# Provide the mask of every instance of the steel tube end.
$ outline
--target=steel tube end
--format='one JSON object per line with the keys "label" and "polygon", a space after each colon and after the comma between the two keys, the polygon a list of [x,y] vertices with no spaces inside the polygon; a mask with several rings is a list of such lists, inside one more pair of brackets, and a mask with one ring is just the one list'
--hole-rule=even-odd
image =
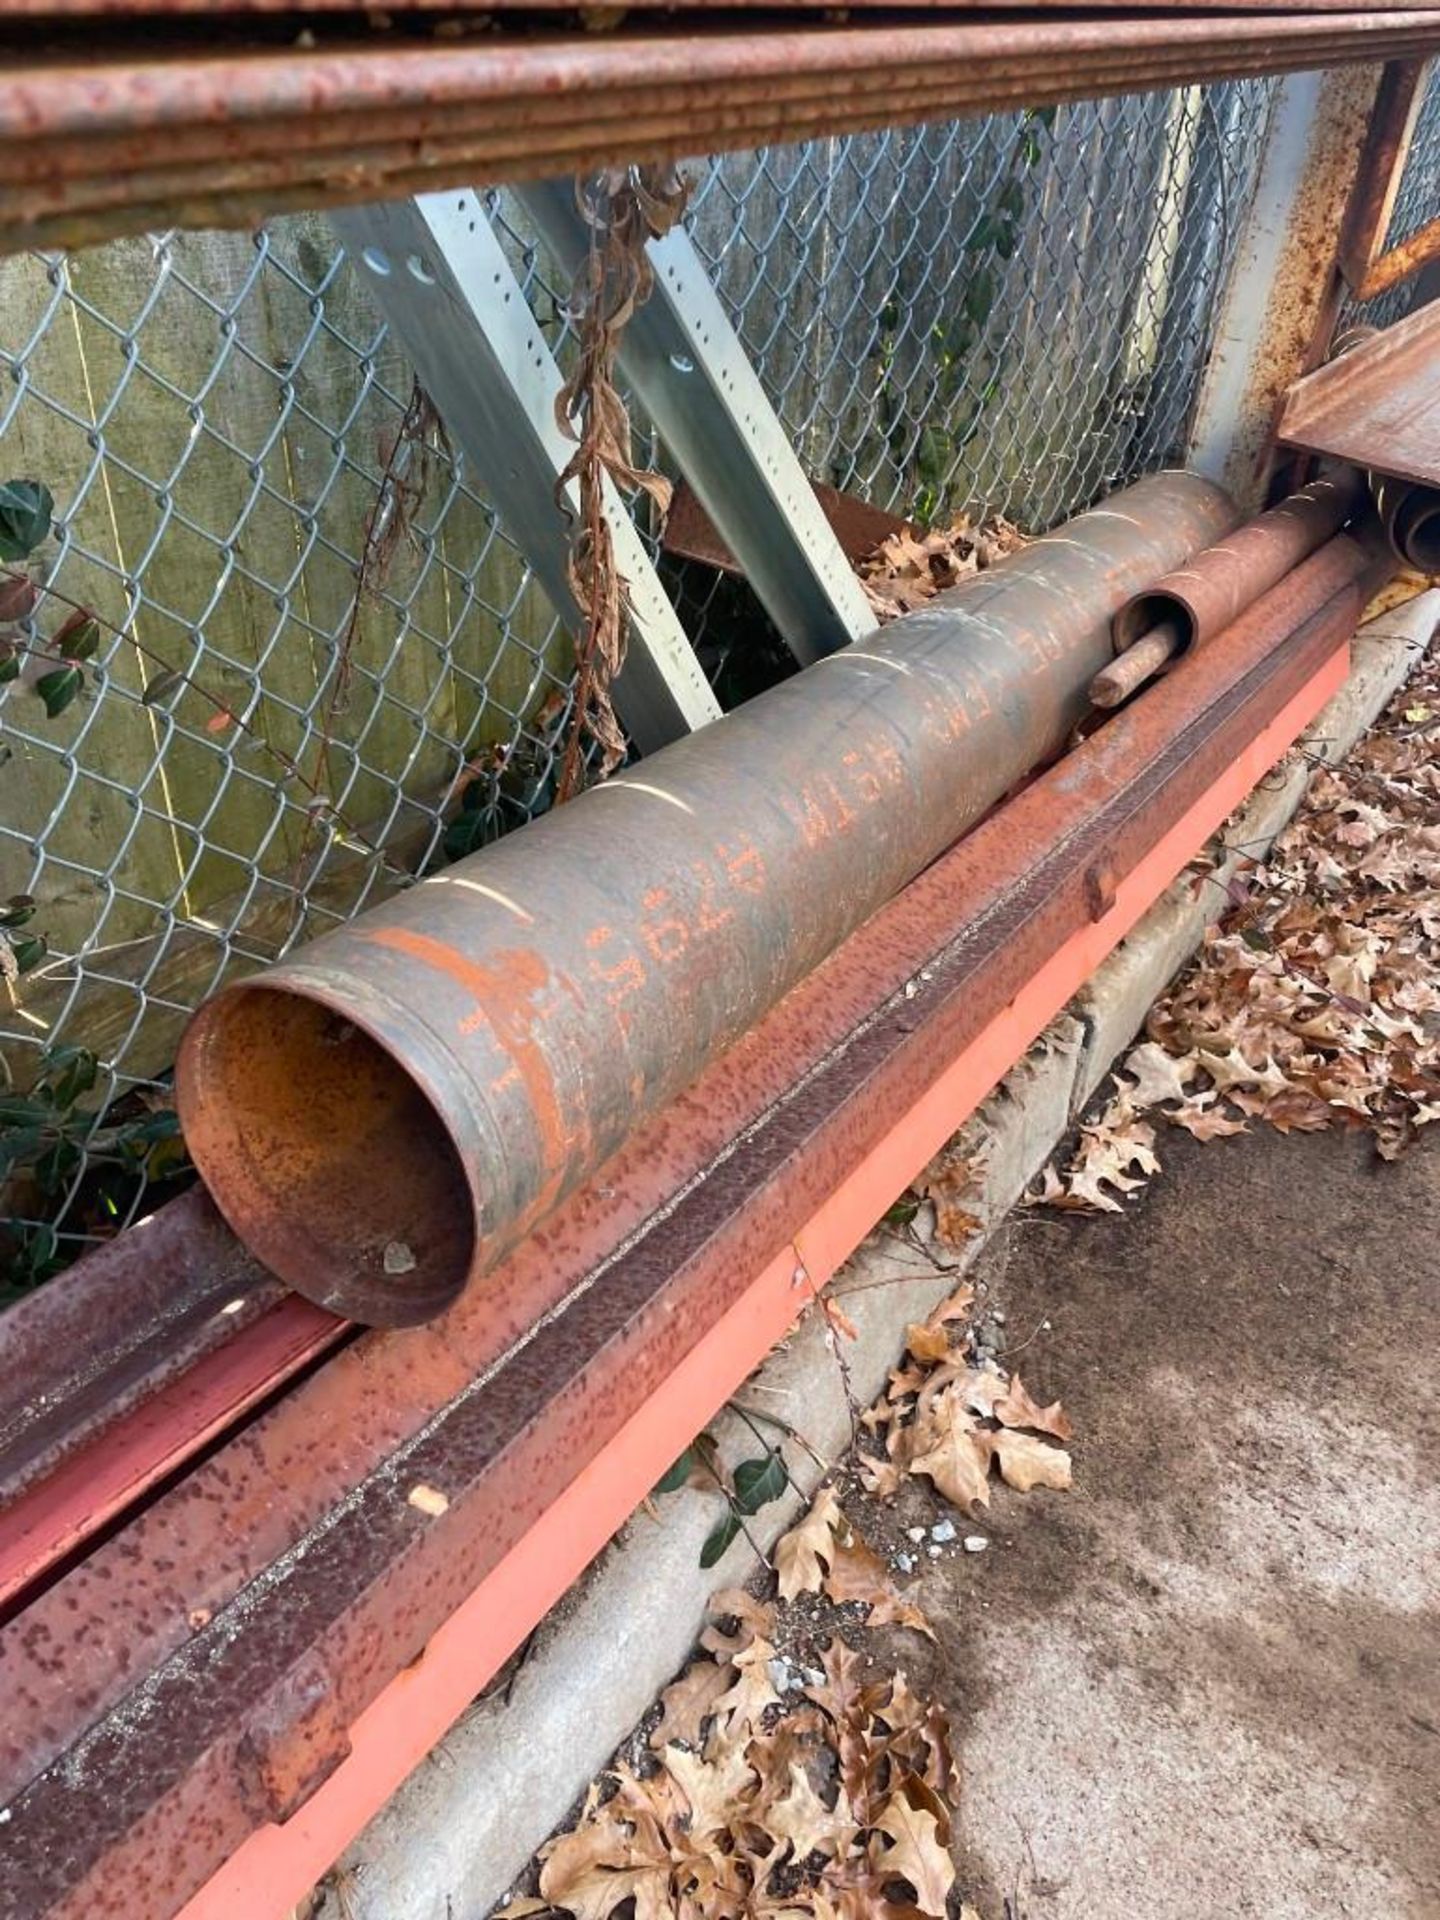
{"label": "steel tube end", "polygon": [[187,1032],[177,1064],[177,1098],[185,1136],[216,1205],[258,1258],[289,1284],[340,1316],[391,1327],[420,1323],[443,1311],[461,1291],[476,1259],[478,1208],[459,1152],[445,1123],[416,1078],[363,1026],[288,983],[282,990],[262,983],[235,985],[206,1006]]}
{"label": "steel tube end", "polygon": [[1197,628],[1193,610],[1175,594],[1159,591],[1137,596],[1123,606],[1112,621],[1112,641],[1117,655],[1122,654],[1162,626],[1175,634],[1175,643],[1171,651],[1178,654],[1188,650],[1195,640]]}

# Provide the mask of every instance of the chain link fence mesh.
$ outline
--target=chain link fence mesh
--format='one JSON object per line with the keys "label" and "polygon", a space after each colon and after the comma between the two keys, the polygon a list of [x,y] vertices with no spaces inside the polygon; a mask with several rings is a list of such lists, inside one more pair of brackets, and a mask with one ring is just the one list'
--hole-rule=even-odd
{"label": "chain link fence mesh", "polygon": [[[0,260],[0,476],[43,479],[58,503],[44,574],[56,594],[94,609],[106,627],[83,694],[53,719],[34,689],[58,614],[45,600],[18,636],[20,673],[0,688],[0,903],[19,895],[0,959],[0,1179],[0,1288],[30,1286],[154,1200],[180,1157],[165,1087],[184,1019],[215,988],[547,806],[570,687],[569,611],[550,606],[484,489],[419,403],[403,342],[389,334],[323,218],[284,218],[258,234],[166,234],[77,254]],[[723,156],[697,165],[688,225],[811,476],[917,518],[999,512],[1036,532],[1182,452],[1217,300],[1256,177],[1272,83],[1250,81]],[[741,584],[667,561],[647,531],[690,638],[716,672],[757,644],[762,618]],[[565,290],[506,194],[488,202],[539,321],[565,362]]]}

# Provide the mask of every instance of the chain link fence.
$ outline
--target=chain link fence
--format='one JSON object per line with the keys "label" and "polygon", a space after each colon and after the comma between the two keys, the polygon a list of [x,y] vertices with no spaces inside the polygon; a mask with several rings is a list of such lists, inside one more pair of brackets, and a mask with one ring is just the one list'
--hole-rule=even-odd
{"label": "chain link fence", "polygon": [[[75,255],[0,260],[0,477],[43,480],[57,502],[44,576],[57,596],[94,609],[104,629],[80,695],[52,718],[36,689],[63,606],[42,594],[0,687],[0,1097],[1,1287],[25,1288],[137,1215],[183,1160],[165,1086],[187,1014],[226,979],[270,961],[410,879],[546,807],[570,693],[570,613],[546,602],[517,542],[416,392],[403,341],[389,335],[323,218],[286,218],[256,234],[164,234]],[[1037,532],[1182,451],[1217,300],[1256,177],[1272,83],[1251,81],[799,145],[697,164],[688,224],[764,383],[812,476],[919,519],[998,512]],[[716,675],[764,648],[764,619],[741,583],[670,561],[645,529],[689,636]],[[506,194],[488,202],[538,320],[565,363],[565,291]]]}

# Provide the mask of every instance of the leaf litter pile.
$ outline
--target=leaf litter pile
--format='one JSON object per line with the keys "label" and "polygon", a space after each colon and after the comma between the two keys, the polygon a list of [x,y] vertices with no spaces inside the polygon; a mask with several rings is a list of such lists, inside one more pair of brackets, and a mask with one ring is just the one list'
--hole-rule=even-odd
{"label": "leaf litter pile", "polygon": [[1145,1040],[1124,1060],[1113,1097],[1081,1131],[1078,1147],[1063,1171],[1048,1166],[1031,1203],[1089,1211],[1115,1211],[1159,1169],[1157,1119],[1206,1140],[1245,1132],[1257,1119],[1284,1132],[1365,1128],[1384,1159],[1397,1158],[1440,1113],[1440,662],[1426,657],[1379,721],[1338,767],[1316,770],[1298,813],[1263,859],[1244,863],[1228,883],[1226,917],[1208,933],[1200,959],[1151,1010]]}
{"label": "leaf litter pile", "polygon": [[[934,1638],[923,1612],[895,1588],[891,1566],[847,1517],[837,1487],[827,1482],[799,1522],[776,1542],[764,1594],[728,1589],[715,1594],[698,1654],[661,1696],[659,1717],[638,1755],[632,1745],[589,1790],[575,1826],[541,1850],[537,1893],[510,1901],[502,1917],[568,1913],[578,1920],[662,1920],[908,1920],[979,1917],[960,1897],[949,1849],[959,1782],[945,1710],[912,1690],[904,1671],[871,1659],[865,1630],[891,1625]],[[907,1351],[880,1402],[860,1419],[868,1439],[856,1462],[865,1488],[884,1497],[908,1475],[924,1477],[966,1516],[991,1498],[991,1468],[1016,1489],[1070,1486],[1069,1422],[1059,1405],[1037,1406],[1019,1377],[975,1358],[963,1322],[974,1298],[966,1285],[908,1333]],[[953,1541],[957,1527],[945,1520],[932,1533]],[[908,1572],[916,1556],[895,1556]]]}
{"label": "leaf litter pile", "polygon": [[938,594],[1026,545],[1026,535],[999,515],[976,526],[963,514],[946,527],[915,530],[904,527],[886,539],[857,569],[873,611],[882,622],[924,606]]}

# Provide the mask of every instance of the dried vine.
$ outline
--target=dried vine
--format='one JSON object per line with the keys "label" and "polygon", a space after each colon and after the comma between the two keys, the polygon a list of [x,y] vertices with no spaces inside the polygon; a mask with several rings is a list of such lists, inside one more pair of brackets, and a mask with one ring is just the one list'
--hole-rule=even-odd
{"label": "dried vine", "polygon": [[[690,184],[672,167],[614,168],[577,185],[577,198],[590,235],[587,253],[576,278],[570,310],[580,344],[577,365],[555,401],[557,423],[578,446],[558,481],[557,498],[573,525],[568,577],[584,622],[577,640],[574,700],[563,749],[556,801],[570,799],[582,784],[587,743],[598,749],[601,778],[623,760],[627,745],[612,704],[611,689],[624,659],[627,589],[616,568],[612,535],[604,510],[604,482],[645,491],[662,512],[668,507],[672,487],[662,475],[634,464],[630,419],[614,381],[619,339],[634,310],[648,297],[654,281],[646,243],[667,233],[683,215]],[[566,490],[573,479],[578,493],[578,513],[571,513]]]}

